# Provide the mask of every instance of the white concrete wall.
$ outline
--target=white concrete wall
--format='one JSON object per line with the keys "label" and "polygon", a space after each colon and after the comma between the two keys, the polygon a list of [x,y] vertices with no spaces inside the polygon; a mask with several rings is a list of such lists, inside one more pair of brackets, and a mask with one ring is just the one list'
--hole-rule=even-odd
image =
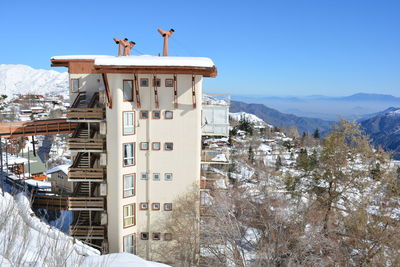
{"label": "white concrete wall", "polygon": [[[113,104],[112,110],[107,108],[107,152],[108,160],[107,169],[108,191],[107,204],[109,222],[108,227],[108,235],[110,252],[123,252],[123,236],[135,233],[137,241],[137,254],[146,258],[151,257],[146,247],[149,242],[166,242],[164,241],[140,241],[140,232],[149,232],[151,238],[151,232],[166,232],[158,223],[168,211],[163,211],[163,203],[172,203],[180,195],[186,192],[199,179],[200,169],[201,135],[201,106],[202,80],[201,76],[196,76],[196,97],[197,106],[194,110],[192,103],[192,88],[191,75],[178,75],[178,101],[179,105],[176,110],[173,105],[173,87],[165,87],[165,79],[174,77],[170,75],[157,75],[161,80],[161,85],[158,89],[160,109],[155,109],[154,94],[150,75],[139,75],[139,78],[150,78],[150,87],[140,87],[140,98],[142,107],[138,109],[135,102],[122,102],[122,91],[123,79],[133,79],[133,75],[108,74],[109,84],[112,92]],[[122,111],[136,111],[136,135],[122,136]],[[136,166],[122,168],[123,144],[127,142],[136,142]],[[136,173],[136,197],[122,198],[123,188],[123,174]],[[136,226],[123,229],[123,206],[131,203],[136,203]],[[164,142],[174,142],[174,151],[164,151]],[[149,202],[149,211],[139,211],[139,202]],[[140,110],[149,110],[150,119],[145,120],[140,118]],[[152,119],[152,110],[160,110],[162,114],[160,120]],[[161,151],[152,151],[151,142],[161,142]],[[150,149],[146,151],[140,151],[140,142],[149,142]],[[164,110],[173,110],[173,119],[169,120],[164,117]],[[154,202],[160,203],[161,207],[160,211],[152,211],[150,204]],[[139,175],[143,172],[149,172],[149,180],[141,180]],[[164,173],[173,173],[173,181],[164,180]],[[152,173],[160,173],[161,177],[160,181],[153,181]]]}

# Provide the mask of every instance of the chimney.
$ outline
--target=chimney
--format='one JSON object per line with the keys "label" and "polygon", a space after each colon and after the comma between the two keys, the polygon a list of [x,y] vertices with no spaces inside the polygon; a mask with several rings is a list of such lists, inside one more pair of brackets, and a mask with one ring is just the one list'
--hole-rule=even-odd
{"label": "chimney", "polygon": [[173,33],[174,33],[174,29],[170,29],[169,31],[165,31],[161,29],[158,29],[158,32],[162,35],[164,39],[163,52],[163,56],[168,56],[168,40]]}

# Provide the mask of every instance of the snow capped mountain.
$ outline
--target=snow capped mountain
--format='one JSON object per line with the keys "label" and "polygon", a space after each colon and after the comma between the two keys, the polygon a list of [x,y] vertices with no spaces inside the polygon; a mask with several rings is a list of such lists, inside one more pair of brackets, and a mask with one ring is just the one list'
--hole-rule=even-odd
{"label": "snow capped mountain", "polygon": [[243,117],[252,123],[256,125],[264,125],[266,124],[265,121],[253,114],[248,113],[244,112],[238,112],[234,113],[229,113],[229,116],[234,120],[238,121]]}
{"label": "snow capped mountain", "polygon": [[25,65],[16,65],[0,64],[0,94],[5,94],[10,97],[19,94],[39,94],[44,95],[48,93],[68,95],[68,73],[66,72],[62,73],[51,70],[33,69],[32,67]]}

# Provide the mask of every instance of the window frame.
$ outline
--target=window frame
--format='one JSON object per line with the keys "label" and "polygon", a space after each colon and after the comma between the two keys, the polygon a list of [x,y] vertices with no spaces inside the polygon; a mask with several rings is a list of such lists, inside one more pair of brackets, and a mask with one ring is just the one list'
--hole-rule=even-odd
{"label": "window frame", "polygon": [[[173,111],[171,110],[165,110],[164,113],[164,119],[168,120],[172,120],[174,118]],[[169,118],[165,115],[168,113],[170,112],[172,116],[170,117],[172,118]]]}
{"label": "window frame", "polygon": [[[174,146],[173,142],[165,142],[164,145],[164,150],[167,151],[173,151],[174,150]],[[169,144],[172,144],[172,148],[171,149],[167,149],[167,145]]]}
{"label": "window frame", "polygon": [[[161,119],[161,111],[159,110],[155,110],[153,111],[152,112],[152,119],[158,119],[156,120]],[[159,118],[155,117],[155,113],[159,112],[157,113],[159,113],[159,117],[157,117]]]}
{"label": "window frame", "polygon": [[[123,145],[122,151],[123,155],[123,159],[122,163],[123,167],[128,167],[137,165],[136,164],[136,155],[135,151],[136,147],[136,143],[134,142],[129,142],[121,144]],[[133,154],[133,164],[129,164],[125,165],[125,145],[129,145],[127,144],[132,144],[133,146],[133,150],[132,148]]]}
{"label": "window frame", "polygon": [[[157,151],[161,150],[161,142],[152,142],[152,149],[153,151]],[[159,148],[157,149],[154,148],[154,145],[157,144],[159,145]]]}
{"label": "window frame", "polygon": [[[152,177],[153,181],[160,181],[161,179],[161,174],[159,173],[153,173]],[[155,178],[156,175],[158,175],[158,179]]]}
{"label": "window frame", "polygon": [[[160,203],[156,202],[152,202],[154,203],[151,203],[151,210],[155,211],[159,211],[161,207]],[[154,205],[158,205],[158,209],[154,207]]]}
{"label": "window frame", "polygon": [[[158,240],[156,241],[161,240],[161,233],[159,232],[153,232],[152,235],[152,240]],[[160,236],[157,238],[155,238],[155,234],[156,235]]]}
{"label": "window frame", "polygon": [[[165,81],[165,87],[174,87],[174,79],[172,78],[166,78]],[[168,86],[167,81],[170,82],[172,83],[169,85]]]}
{"label": "window frame", "polygon": [[[122,92],[123,90],[123,102],[134,102],[134,81],[131,79],[123,79]],[[124,95],[125,91],[124,88],[125,82],[129,82],[130,81],[132,85],[131,88],[131,100],[126,100]]]}
{"label": "window frame", "polygon": [[[140,175],[140,179],[143,180],[148,180],[149,174],[150,173],[144,172],[143,171]],[[146,174],[146,178],[145,179],[141,177],[143,177],[143,174]]]}
{"label": "window frame", "polygon": [[[71,93],[79,93],[80,91],[81,82],[80,84],[80,78],[71,78],[70,81],[70,89]],[[74,81],[77,81],[78,82],[78,86],[77,91],[74,91]]]}
{"label": "window frame", "polygon": [[[173,203],[164,203],[163,208],[164,211],[172,211],[173,207]],[[166,209],[166,205],[170,205],[172,207],[170,209]]]}
{"label": "window frame", "polygon": [[[150,115],[149,117],[149,111],[147,110],[141,110],[140,113],[140,119],[144,119],[142,120],[146,119],[149,119]],[[147,118],[143,117],[142,113],[144,112],[147,112]]]}
{"label": "window frame", "polygon": [[[164,173],[164,180],[167,181],[172,181],[173,179],[173,173]],[[171,178],[169,179],[167,179],[167,175],[171,175]]]}
{"label": "window frame", "polygon": [[[136,216],[135,203],[130,204],[124,205],[123,206],[123,227],[124,229],[135,226],[136,224]],[[125,216],[125,207],[129,207],[127,206],[131,206],[133,211],[131,215]],[[132,223],[133,224],[125,225],[125,220],[132,218]]]}
{"label": "window frame", "polygon": [[[149,203],[147,202],[140,202],[139,206],[139,210],[149,210]],[[143,204],[147,205],[147,208],[143,208],[142,206]]]}
{"label": "window frame", "polygon": [[[123,236],[123,252],[132,254],[136,254],[136,245],[137,247],[136,240],[136,234],[134,233],[132,234],[130,234]],[[125,238],[128,237],[132,237],[133,239],[133,243],[132,241],[133,247],[133,252],[131,253],[132,252],[128,252],[126,251],[125,242]]]}
{"label": "window frame", "polygon": [[[140,142],[140,150],[143,151],[148,151],[149,149],[149,142]],[[147,144],[147,148],[143,149],[145,148],[142,148],[142,144]]]}
{"label": "window frame", "polygon": [[[123,112],[122,120],[123,118],[122,123],[122,130],[123,130],[122,132],[123,136],[135,135],[136,131],[136,122],[135,111],[123,111],[122,114]],[[125,133],[125,114],[128,113],[133,113],[133,133]]]}
{"label": "window frame", "polygon": [[[140,239],[143,240],[149,240],[149,235],[150,237],[149,232],[141,232],[140,235]],[[143,234],[147,234],[147,238],[143,238]]]}
{"label": "window frame", "polygon": [[[172,233],[164,233],[164,241],[172,241]],[[171,236],[169,237],[171,238],[167,238],[167,235]]]}
{"label": "window frame", "polygon": [[[147,78],[140,78],[139,85],[141,87],[149,87],[149,79]],[[142,85],[142,81],[147,81],[147,85]]]}
{"label": "window frame", "polygon": [[[123,174],[123,198],[125,198],[134,197],[136,194],[136,174],[134,173],[131,173],[127,174]],[[133,178],[133,186],[132,188],[126,189],[125,186],[125,177],[127,176],[132,176]],[[133,187],[133,193],[133,194],[126,196],[125,195],[125,191],[130,190],[132,190]]]}

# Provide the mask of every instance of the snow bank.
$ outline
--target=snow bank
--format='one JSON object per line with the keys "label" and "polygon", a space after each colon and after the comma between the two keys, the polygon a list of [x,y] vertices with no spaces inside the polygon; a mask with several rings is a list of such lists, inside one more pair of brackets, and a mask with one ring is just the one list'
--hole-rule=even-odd
{"label": "snow bank", "polygon": [[134,255],[123,253],[112,254],[101,256],[97,250],[63,233],[56,228],[52,227],[38,219],[30,208],[30,201],[21,193],[14,198],[6,192],[3,197],[0,191],[0,266],[40,266],[44,267],[51,266],[88,266],[130,266],[134,267],[141,266],[159,267],[167,265],[146,261]]}

